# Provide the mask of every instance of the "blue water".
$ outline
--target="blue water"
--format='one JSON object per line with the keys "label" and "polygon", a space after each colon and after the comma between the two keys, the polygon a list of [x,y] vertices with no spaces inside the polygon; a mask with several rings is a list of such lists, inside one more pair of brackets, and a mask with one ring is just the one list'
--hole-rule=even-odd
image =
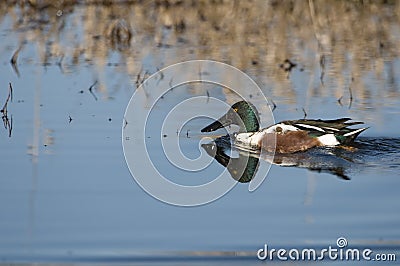
{"label": "blue water", "polygon": [[[324,88],[320,87],[318,68],[294,69],[287,80],[275,89],[276,81],[269,80],[267,72],[258,73],[256,66],[242,69],[258,82],[264,92],[277,106],[273,113],[276,121],[304,117],[303,107],[308,118],[324,118],[349,117],[366,123],[370,128],[360,137],[356,151],[314,151],[306,161],[316,160],[326,154],[345,158],[348,181],[327,171],[311,171],[306,167],[287,167],[273,165],[261,186],[253,192],[248,192],[248,184],[238,184],[228,193],[214,202],[196,207],[177,207],[159,201],[149,195],[134,181],[126,164],[122,146],[122,135],[125,109],[136,88],[137,72],[129,72],[125,58],[114,51],[109,53],[105,64],[83,60],[76,65],[65,62],[62,69],[57,64],[57,57],[44,66],[37,44],[28,41],[20,53],[18,61],[19,78],[9,63],[12,54],[18,47],[17,41],[19,34],[11,29],[9,16],[0,23],[0,34],[9,36],[2,41],[0,52],[0,107],[7,95],[8,81],[13,85],[13,101],[8,103],[8,112],[13,118],[12,136],[8,137],[7,129],[0,129],[0,262],[97,262],[167,264],[204,263],[205,265],[227,263],[258,263],[255,252],[266,244],[272,247],[317,247],[334,246],[338,237],[345,236],[351,246],[368,247],[379,252],[394,252],[399,256],[400,244],[399,186],[400,146],[400,105],[399,85],[400,61],[397,57],[390,61],[396,80],[391,82],[384,77],[378,79],[372,71],[365,71],[361,78],[370,92],[367,97],[357,93],[351,102],[347,88],[338,97],[334,80],[335,73],[327,73]],[[215,160],[206,173],[183,174],[180,170],[170,166],[161,154],[160,131],[150,130],[149,152],[158,168],[166,173],[171,180],[184,184],[201,184],[212,180],[210,174],[224,170]],[[197,84],[198,88],[181,88],[170,92],[158,102],[149,127],[159,127],[163,117],[158,114],[166,112],[183,99],[206,94],[230,103],[236,99],[223,89],[207,85]],[[194,159],[201,153],[199,142],[203,136],[199,130],[211,121],[200,117],[185,125],[179,134],[168,133],[167,140],[181,142],[183,153]],[[180,49],[156,47],[147,54],[140,54],[136,68],[153,73],[164,66],[193,57],[189,54],[182,58],[171,60],[165,56]],[[219,107],[211,111],[217,116],[224,114],[224,108]],[[148,108],[145,103],[134,110],[146,113]],[[260,158],[260,165],[264,167],[268,164]],[[194,110],[201,110],[203,106],[193,106]],[[91,93],[88,88],[95,83]]]}

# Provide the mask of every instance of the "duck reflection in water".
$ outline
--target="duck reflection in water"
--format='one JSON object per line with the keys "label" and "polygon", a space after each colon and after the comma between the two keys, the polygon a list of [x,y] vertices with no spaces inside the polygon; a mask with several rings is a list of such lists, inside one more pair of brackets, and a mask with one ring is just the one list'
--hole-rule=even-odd
{"label": "duck reflection in water", "polygon": [[[251,181],[256,174],[261,160],[266,161],[272,164],[284,167],[294,167],[303,168],[321,173],[326,173],[334,175],[344,180],[350,180],[349,172],[357,168],[358,160],[353,156],[353,152],[336,148],[317,148],[304,152],[289,154],[276,154],[272,156],[269,154],[265,154],[235,147],[231,142],[229,136],[222,136],[209,143],[201,144],[202,148],[222,166],[226,167],[232,178],[242,183],[247,183]],[[232,158],[229,154],[235,154]]]}
{"label": "duck reflection in water", "polygon": [[[233,179],[241,183],[247,183],[251,181],[255,175],[258,169],[259,165],[259,156],[253,156],[250,151],[239,150],[235,150],[231,149],[230,136],[223,136],[214,140],[213,142],[204,144],[201,145],[204,150],[219,163],[227,169]],[[239,151],[236,153],[240,156],[234,158],[229,155],[230,151]]]}

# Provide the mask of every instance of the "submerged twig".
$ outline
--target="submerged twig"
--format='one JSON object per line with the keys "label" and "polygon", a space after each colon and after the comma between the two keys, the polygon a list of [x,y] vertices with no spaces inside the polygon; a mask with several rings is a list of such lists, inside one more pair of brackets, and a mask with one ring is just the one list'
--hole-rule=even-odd
{"label": "submerged twig", "polygon": [[9,82],[9,92],[11,103],[13,100],[13,88],[11,82]]}
{"label": "submerged twig", "polygon": [[146,79],[146,78],[149,73],[147,70],[146,70],[142,77],[142,79],[140,83],[140,84],[144,84],[143,83]]}
{"label": "submerged twig", "polygon": [[97,80],[89,87],[88,91],[89,89],[89,91],[97,102],[98,99],[97,96],[94,94],[93,89],[95,85],[96,85],[98,81]]}
{"label": "submerged twig", "polygon": [[7,114],[7,109],[8,103],[11,99],[12,102],[12,93],[13,91],[11,83],[9,83],[9,90],[8,95],[6,99],[6,101],[2,109],[1,108],[1,112],[4,114]]}
{"label": "submerged twig", "polygon": [[[145,72],[142,77],[142,68],[141,68],[137,75],[136,80],[136,88],[137,90],[140,86],[144,87],[143,88],[143,90],[145,94],[146,98],[150,97],[149,96],[149,94],[146,90],[144,86],[145,84],[143,84],[144,83],[149,73],[147,70]],[[164,75],[163,73],[162,75]],[[143,86],[142,85],[142,83],[143,85]]]}
{"label": "submerged twig", "polygon": [[164,74],[157,66],[156,70],[157,68],[157,72],[158,72],[160,77],[157,82],[157,86],[160,82],[160,81],[164,79]]}
{"label": "submerged twig", "polygon": [[10,136],[11,138],[13,126],[13,119],[12,114],[10,117],[10,121],[8,125],[9,138]]}
{"label": "submerged twig", "polygon": [[17,61],[20,50],[21,52],[22,46],[20,46],[14,53],[10,61],[11,64],[13,69],[17,75],[19,78],[20,76],[20,75],[17,64]]}
{"label": "submerged twig", "polygon": [[126,118],[124,118],[124,128],[123,126],[124,130],[128,124],[128,120],[127,122]]}
{"label": "submerged twig", "polygon": [[[143,83],[146,79],[146,78],[149,73],[147,70],[145,72],[142,77],[142,68],[141,68],[137,75],[135,83],[136,83],[136,87],[138,88],[139,86],[143,84]],[[160,74],[161,72],[160,76],[161,74],[160,80],[164,78],[164,73],[163,75],[161,71]]]}
{"label": "submerged twig", "polygon": [[11,99],[12,102],[13,94],[13,89],[11,83],[9,83],[9,86],[8,95],[6,99],[5,103],[3,107],[0,111],[2,114],[2,118],[3,124],[6,130],[8,130],[9,136],[11,138],[13,122],[12,115],[11,115],[9,119],[8,114],[8,104]]}
{"label": "submerged twig", "polygon": [[302,110],[304,114],[303,120],[304,119],[307,117],[307,114],[304,108],[302,108]]}
{"label": "submerged twig", "polygon": [[56,64],[59,68],[62,74],[64,73],[64,71],[62,63],[64,58],[64,54],[63,54],[60,59]]}
{"label": "submerged twig", "polygon": [[352,105],[353,97],[352,90],[350,86],[349,88],[349,92],[350,96],[349,107],[348,108],[350,109]]}
{"label": "submerged twig", "polygon": [[341,101],[343,97],[342,95],[340,98],[339,97],[337,101],[340,106],[344,106],[343,105]]}
{"label": "submerged twig", "polygon": [[135,83],[137,88],[140,86],[140,80],[141,76],[142,68],[141,68],[137,75]]}
{"label": "submerged twig", "polygon": [[273,107],[271,111],[273,112],[276,108],[277,106],[271,98],[270,100],[273,105]]}
{"label": "submerged twig", "polygon": [[321,55],[320,58],[320,64],[321,70],[320,81],[322,86],[324,86],[324,81],[323,81],[325,73],[325,55]]}

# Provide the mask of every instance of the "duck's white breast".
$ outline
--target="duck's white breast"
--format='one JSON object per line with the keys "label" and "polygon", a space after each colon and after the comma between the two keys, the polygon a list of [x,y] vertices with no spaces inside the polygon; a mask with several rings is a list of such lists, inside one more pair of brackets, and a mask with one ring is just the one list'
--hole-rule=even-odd
{"label": "duck's white breast", "polygon": [[258,149],[262,139],[262,137],[267,133],[263,131],[258,131],[260,132],[241,133],[237,134],[235,140],[235,142],[241,144],[239,145],[244,145],[252,147],[257,147]]}

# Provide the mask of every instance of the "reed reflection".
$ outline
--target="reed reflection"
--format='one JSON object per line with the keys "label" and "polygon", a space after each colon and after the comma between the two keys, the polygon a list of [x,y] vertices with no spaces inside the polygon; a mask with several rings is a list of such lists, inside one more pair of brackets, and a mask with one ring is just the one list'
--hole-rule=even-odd
{"label": "reed reflection", "polygon": [[[96,65],[95,74],[101,76],[104,67],[115,67],[116,71],[126,73],[133,78],[146,71],[153,73],[164,66],[184,60],[208,58],[229,63],[257,78],[257,82],[264,85],[271,91],[272,97],[281,103],[296,103],[298,93],[285,68],[278,67],[289,59],[296,65],[298,70],[308,75],[311,82],[306,94],[310,97],[334,97],[344,103],[349,97],[348,90],[351,86],[353,99],[369,99],[377,95],[385,97],[399,97],[395,61],[399,56],[399,34],[398,30],[400,4],[396,1],[375,1],[366,3],[358,1],[223,1],[79,1],[72,0],[58,1],[42,0],[38,1],[1,1],[0,6],[0,21],[12,33],[3,44],[12,61],[16,74],[20,76],[17,66],[23,62],[38,61],[45,66],[57,65],[66,73],[73,71],[77,65]],[[37,48],[37,58],[24,58],[31,44]],[[375,84],[369,84],[370,75],[376,80]],[[106,84],[100,84],[103,92],[107,91]]]}

